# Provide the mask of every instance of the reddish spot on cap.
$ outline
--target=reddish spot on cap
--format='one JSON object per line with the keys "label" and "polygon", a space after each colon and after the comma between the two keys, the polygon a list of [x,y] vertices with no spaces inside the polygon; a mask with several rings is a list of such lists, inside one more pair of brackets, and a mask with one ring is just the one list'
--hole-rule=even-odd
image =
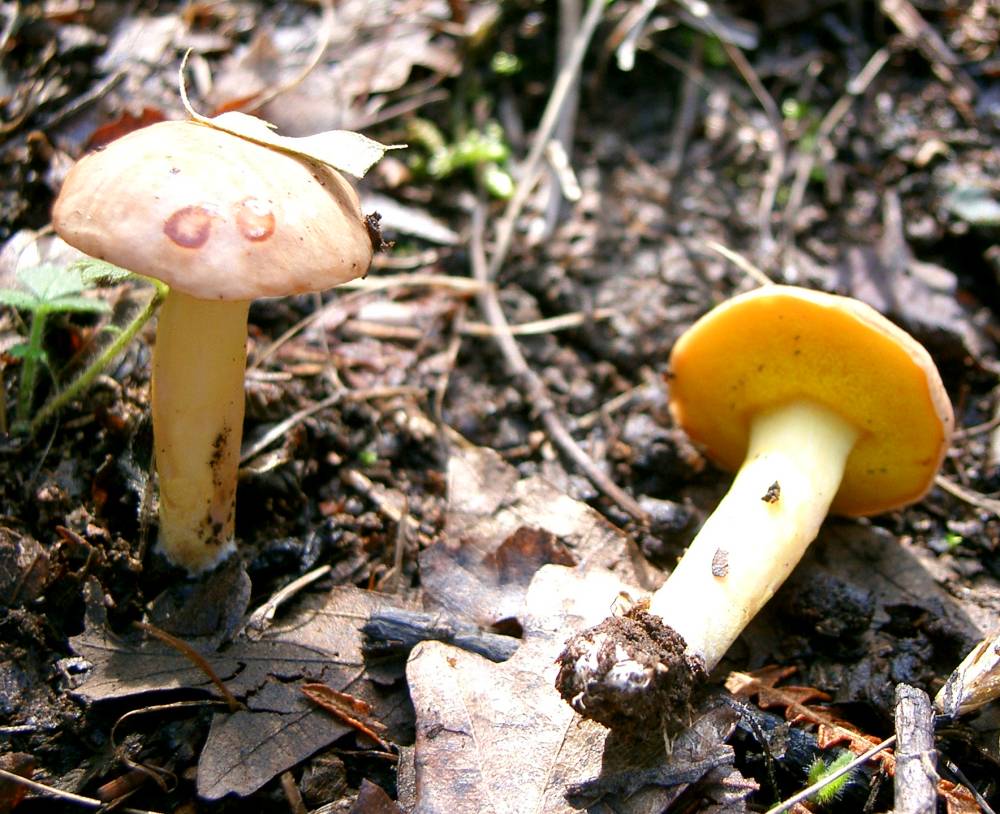
{"label": "reddish spot on cap", "polygon": [[236,221],[240,232],[248,241],[257,242],[267,240],[274,233],[275,225],[275,218],[269,203],[258,198],[248,197],[238,203],[235,207]]}
{"label": "reddish spot on cap", "polygon": [[214,214],[204,207],[195,205],[182,208],[174,212],[164,224],[163,231],[173,242],[181,247],[195,249],[204,245],[209,238]]}

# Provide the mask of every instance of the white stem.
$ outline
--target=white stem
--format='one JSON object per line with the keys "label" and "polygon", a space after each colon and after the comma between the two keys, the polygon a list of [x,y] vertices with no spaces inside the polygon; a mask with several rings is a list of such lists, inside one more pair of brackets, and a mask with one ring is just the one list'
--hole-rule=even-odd
{"label": "white stem", "polygon": [[[810,401],[797,401],[753,417],[747,456],[728,493],[698,534],[665,584],[652,596],[650,609],[686,640],[688,653],[703,658],[707,669],[712,670],[748,623],[789,575],[815,536],[839,487],[846,461],[859,435],[856,429],[833,411]],[[762,499],[770,492],[774,501]]]}
{"label": "white stem", "polygon": [[249,301],[203,301],[172,290],[168,295],[159,314],[152,377],[152,413],[159,488],[160,548],[171,561],[195,573],[213,567],[234,549],[235,492],[244,412],[244,382]]}

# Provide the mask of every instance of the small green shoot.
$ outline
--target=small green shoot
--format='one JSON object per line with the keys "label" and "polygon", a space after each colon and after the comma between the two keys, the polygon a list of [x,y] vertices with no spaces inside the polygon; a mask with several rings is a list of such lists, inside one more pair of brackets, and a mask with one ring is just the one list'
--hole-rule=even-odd
{"label": "small green shoot", "polygon": [[717,37],[711,36],[705,38],[704,57],[706,64],[713,68],[720,69],[726,68],[729,64],[729,59],[722,43]]}
{"label": "small green shoot", "polygon": [[24,426],[29,421],[40,368],[49,368],[49,360],[44,344],[46,323],[52,314],[107,313],[111,308],[105,301],[82,296],[88,285],[81,272],[73,267],[66,269],[50,264],[43,264],[20,270],[16,275],[24,288],[0,290],[0,303],[31,314],[31,325],[27,341],[16,346],[10,351],[11,355],[22,360],[22,369],[15,413],[15,426]]}
{"label": "small green shoot", "polygon": [[47,317],[57,313],[108,313],[111,309],[106,301],[83,296],[83,292],[94,287],[112,285],[138,277],[125,270],[99,260],[87,258],[64,268],[47,264],[26,269],[18,273],[23,289],[0,289],[0,303],[31,314],[31,326],[28,340],[10,351],[23,360],[13,430],[34,434],[60,410],[81,394],[130,342],[154,314],[168,292],[167,286],[155,280],[148,281],[154,286],[153,296],[124,327],[109,325],[103,331],[113,337],[72,381],[53,395],[32,417],[31,413],[40,366],[49,367],[49,358],[43,343]]}
{"label": "small green shoot", "polygon": [[944,537],[944,541],[948,551],[953,551],[961,545],[964,541],[964,537],[960,534],[953,532],[947,532]]}
{"label": "small green shoot", "polygon": [[497,198],[506,199],[513,195],[514,181],[506,166],[510,156],[510,149],[505,140],[502,128],[495,122],[488,122],[481,130],[471,129],[455,142],[448,143],[441,131],[431,122],[421,119],[413,119],[409,124],[408,138],[427,155],[417,155],[411,162],[415,170],[436,179],[443,179],[464,170],[472,171],[490,194]]}
{"label": "small green shoot", "polygon": [[491,70],[496,74],[500,76],[511,76],[520,72],[523,68],[523,61],[515,54],[504,51],[499,51],[493,54],[490,63]]}
{"label": "small green shoot", "polygon": [[370,467],[375,465],[378,460],[378,454],[373,448],[365,448],[358,453],[358,459],[360,464],[365,467]]}
{"label": "small green shoot", "polygon": [[799,121],[805,118],[809,110],[807,105],[799,100],[791,97],[783,100],[781,107],[782,114],[786,120]]}
{"label": "small green shoot", "polygon": [[[811,786],[835,774],[849,764],[856,757],[850,752],[845,750],[828,762],[821,756],[817,757],[809,767],[807,775],[807,784]],[[853,772],[848,772],[830,781],[808,799],[820,805],[827,805],[836,801],[852,778]]]}

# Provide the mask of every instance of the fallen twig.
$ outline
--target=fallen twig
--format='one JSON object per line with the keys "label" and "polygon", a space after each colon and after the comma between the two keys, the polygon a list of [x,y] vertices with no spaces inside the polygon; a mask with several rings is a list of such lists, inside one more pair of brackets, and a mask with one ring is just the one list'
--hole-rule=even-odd
{"label": "fallen twig", "polygon": [[467,278],[432,274],[410,274],[408,275],[389,275],[377,278],[367,278],[354,280],[340,285],[340,289],[353,289],[352,294],[334,299],[302,318],[261,351],[257,353],[248,365],[248,370],[255,369],[264,363],[292,338],[300,333],[307,327],[335,309],[348,307],[356,300],[369,293],[392,288],[426,287],[445,287],[463,294],[471,295],[480,289],[482,284]]}
{"label": "fallen twig", "polygon": [[251,444],[247,445],[241,452],[240,463],[244,464],[271,444],[287,435],[289,430],[307,418],[342,401],[359,401],[403,395],[424,396],[425,390],[410,386],[392,386],[350,391],[346,390],[339,391],[324,399],[294,413],[284,420],[274,425],[268,432]]}
{"label": "fallen twig", "polygon": [[887,63],[891,55],[891,49],[884,47],[875,51],[858,74],[848,82],[845,92],[829,109],[818,126],[813,143],[813,148],[808,150],[798,150],[795,165],[795,174],[782,217],[783,222],[782,239],[785,246],[789,243],[794,231],[794,222],[802,203],[809,180],[818,154],[829,142],[833,131],[850,109],[856,99],[864,93],[881,70]]}
{"label": "fallen twig", "polygon": [[771,149],[771,156],[759,202],[757,214],[760,257],[769,257],[775,244],[771,224],[771,216],[786,166],[786,142],[783,130],[782,116],[776,102],[764,86],[756,72],[741,50],[723,39],[722,45],[728,57],[748,85],[760,104],[769,122],[774,142]]}
{"label": "fallen twig", "polygon": [[539,167],[548,144],[558,123],[562,107],[573,86],[593,34],[605,8],[604,0],[590,0],[586,14],[577,33],[568,57],[559,74],[544,111],[528,155],[521,168],[521,177],[498,225],[494,250],[486,268],[486,274],[481,282],[493,281],[504,262],[512,240],[516,221],[537,180]]}
{"label": "fallen twig", "polygon": [[717,253],[734,264],[749,277],[755,281],[760,286],[772,285],[773,281],[762,271],[755,265],[738,253],[721,244],[713,240],[707,240],[704,245],[708,248]]}
{"label": "fallen twig", "polygon": [[282,604],[312,583],[329,573],[333,568],[329,565],[323,565],[304,574],[277,591],[264,603],[250,614],[244,626],[244,630],[250,629],[258,633],[262,632],[273,618],[278,608]]}
{"label": "fallen twig", "polygon": [[880,0],[880,9],[929,62],[935,74],[943,81],[951,85],[953,90],[952,101],[965,119],[971,123],[975,121],[975,116],[971,108],[970,101],[975,97],[976,85],[962,67],[960,59],[951,49],[940,35],[923,17],[909,0]]}
{"label": "fallen twig", "polygon": [[990,512],[1000,518],[1000,500],[988,497],[980,493],[956,483],[942,475],[938,475],[935,479],[935,485],[957,498],[977,508]]}
{"label": "fallen twig", "polygon": [[[105,807],[107,802],[97,799],[87,797],[55,788],[21,776],[12,772],[0,769],[0,778],[26,787],[42,795],[58,798],[85,808],[97,810]],[[124,814],[161,814],[155,811],[124,807],[116,809]]]}
{"label": "fallen twig", "polygon": [[[563,314],[556,316],[508,326],[507,330],[514,336],[524,336],[545,334],[575,328],[588,323],[606,320],[620,314],[618,310],[610,308],[600,308],[588,313],[576,312]],[[479,337],[493,337],[497,336],[497,330],[494,326],[478,322],[466,322],[462,327],[463,334]]]}
{"label": "fallen twig", "polygon": [[553,402],[542,380],[528,365],[511,332],[495,290],[490,284],[503,264],[510,247],[517,218],[537,179],[539,165],[559,118],[559,114],[579,70],[591,38],[605,6],[603,0],[591,0],[572,47],[548,101],[531,148],[522,168],[522,175],[498,225],[494,252],[487,261],[484,243],[485,217],[482,203],[474,209],[472,234],[470,240],[473,276],[482,286],[477,293],[477,302],[487,321],[495,332],[494,337],[512,375],[521,382],[529,400],[539,416],[551,440],[602,492],[617,503],[630,515],[641,522],[648,522],[648,515],[637,502],[601,471],[570,434],[558,416]]}
{"label": "fallen twig", "polygon": [[[700,97],[698,93],[698,82],[693,71],[683,71],[684,78],[677,113],[671,135],[670,149],[662,174],[672,190],[674,180],[680,171],[690,134],[694,125],[697,107]],[[690,63],[700,72],[704,49],[704,36],[697,36],[692,44]]]}
{"label": "fallen twig", "polygon": [[[648,522],[648,515],[635,500],[609,478],[579,445],[566,428],[557,414],[556,407],[540,377],[529,366],[511,332],[494,288],[484,286],[477,297],[477,305],[494,331],[494,338],[512,376],[520,382],[533,408],[538,414],[551,440],[605,495],[614,501],[633,518],[644,523]],[[488,270],[483,243],[484,219],[483,205],[479,205],[474,212],[470,249],[474,278],[486,282]]]}
{"label": "fallen twig", "polygon": [[840,769],[827,775],[820,780],[785,800],[780,804],[769,809],[765,814],[781,814],[791,809],[797,804],[807,799],[826,786],[832,783],[841,777],[867,762],[880,753],[894,745],[897,737],[893,735],[870,749]]}
{"label": "fallen twig", "polygon": [[899,683],[895,690],[895,732],[898,742],[894,780],[894,814],[917,814],[934,811],[936,806],[938,775],[936,769],[936,751],[934,747],[934,715],[928,695],[918,688]]}

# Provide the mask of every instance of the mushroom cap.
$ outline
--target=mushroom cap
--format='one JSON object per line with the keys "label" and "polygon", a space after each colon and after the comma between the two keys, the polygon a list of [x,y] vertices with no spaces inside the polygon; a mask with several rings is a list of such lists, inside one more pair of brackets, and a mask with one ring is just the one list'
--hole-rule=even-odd
{"label": "mushroom cap", "polygon": [[53,209],[54,230],[68,243],[90,255],[163,282],[194,297],[211,300],[244,300],[322,290],[365,274],[371,262],[372,246],[356,192],[338,172],[324,165],[279,152],[195,121],[168,121],[141,128],[80,159],[67,176]]}
{"label": "mushroom cap", "polygon": [[841,486],[831,506],[831,512],[852,516],[875,514],[915,502],[928,491],[949,444],[954,421],[952,409],[938,372],[928,352],[917,341],[866,304],[844,297],[788,286],[766,286],[731,299],[703,316],[676,342],[670,357],[670,408],[675,419],[718,465],[733,471],[741,466],[747,451],[751,419],[755,413],[806,397],[836,412],[859,430],[859,437],[847,461]]}

